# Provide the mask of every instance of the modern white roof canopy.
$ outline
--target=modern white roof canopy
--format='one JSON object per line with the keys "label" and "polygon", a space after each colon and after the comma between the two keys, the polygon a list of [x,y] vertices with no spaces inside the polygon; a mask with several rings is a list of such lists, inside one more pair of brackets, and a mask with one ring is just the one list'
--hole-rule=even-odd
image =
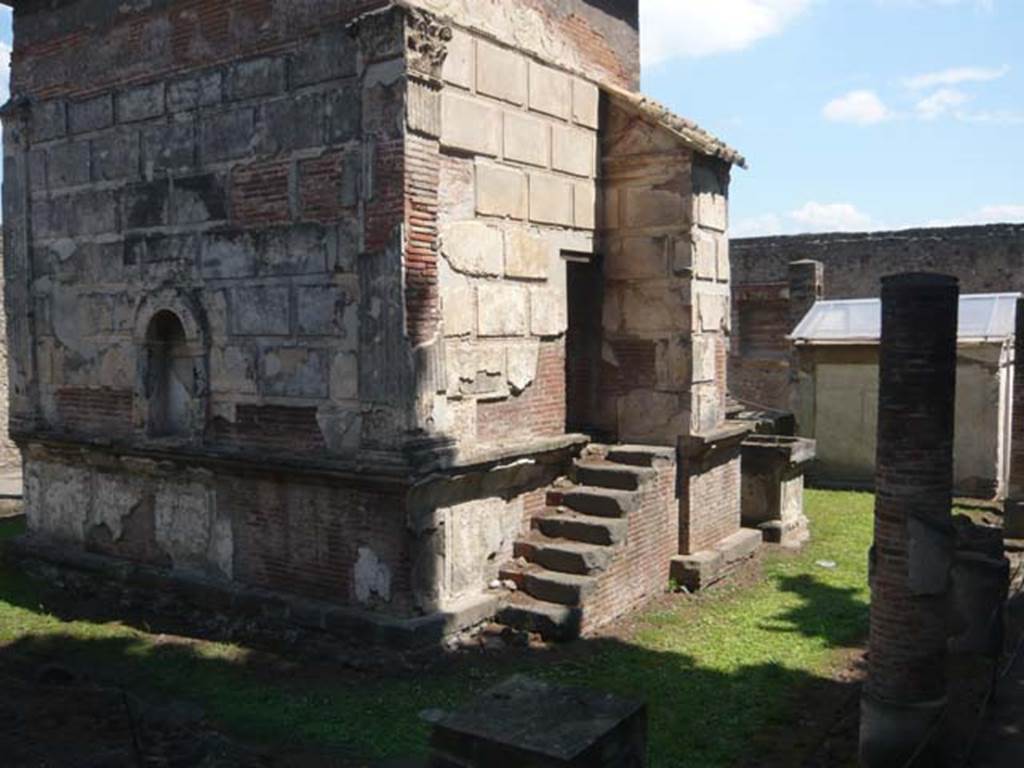
{"label": "modern white roof canopy", "polygon": [[[881,299],[876,299],[817,301],[788,338],[798,344],[871,344],[880,342],[881,328]],[[1014,336],[1015,330],[1016,303],[1021,294],[1017,293],[961,295],[959,302],[958,342],[1001,342]]]}

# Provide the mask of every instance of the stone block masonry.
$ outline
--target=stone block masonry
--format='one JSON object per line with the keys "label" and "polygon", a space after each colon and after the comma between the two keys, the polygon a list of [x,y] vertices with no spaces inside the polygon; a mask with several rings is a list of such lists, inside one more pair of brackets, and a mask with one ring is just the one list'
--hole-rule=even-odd
{"label": "stone block masonry", "polygon": [[[113,571],[203,585],[214,593],[255,591],[327,631],[341,612],[409,633],[457,630],[494,613],[499,597],[488,587],[544,508],[545,491],[569,471],[588,437],[567,432],[567,369],[595,367],[595,410],[585,427],[673,451],[681,434],[712,445],[724,417],[730,274],[726,236],[729,168],[743,158],[713,137],[629,91],[639,78],[636,0],[516,0],[506,3],[435,0],[155,0],[151,3],[73,0],[56,8],[18,3],[11,103],[4,116],[6,296],[9,309],[12,432],[28,459],[30,545],[81,560],[122,558]],[[629,532],[637,557],[610,567],[582,629],[608,621],[663,584],[679,541],[678,487],[667,468],[639,519],[587,527],[581,536]],[[704,519],[692,502],[685,529],[705,543],[725,536],[738,511],[738,479],[728,456],[707,475],[687,469],[687,492],[723,503]],[[570,344],[569,262],[596,275],[591,344]],[[537,588],[565,597],[577,586],[558,578]],[[567,360],[568,348],[586,350],[583,360]]]}

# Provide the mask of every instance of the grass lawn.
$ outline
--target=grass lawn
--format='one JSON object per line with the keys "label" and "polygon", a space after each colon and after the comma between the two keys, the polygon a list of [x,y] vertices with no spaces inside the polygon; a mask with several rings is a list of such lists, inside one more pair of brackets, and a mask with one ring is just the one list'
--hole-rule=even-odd
{"label": "grass lawn", "polygon": [[[287,675],[249,662],[245,648],[215,643],[182,644],[117,623],[64,622],[47,612],[43,587],[8,569],[0,568],[0,652],[56,656],[73,668],[87,668],[94,677],[199,703],[216,723],[235,736],[260,742],[296,742],[342,750],[367,759],[423,753],[428,730],[417,715],[424,709],[455,707],[503,677],[518,671],[645,699],[649,705],[652,763],[656,768],[728,766],[749,757],[750,745],[758,734],[791,717],[801,692],[830,675],[846,649],[861,646],[867,633],[867,553],[872,531],[872,496],[865,494],[808,490],[805,502],[813,533],[812,543],[799,555],[770,555],[765,564],[765,580],[752,587],[718,590],[699,598],[675,595],[631,618],[625,630],[549,651],[516,650],[496,656],[470,655],[436,670],[387,674],[304,669],[300,662]],[[17,524],[0,520],[0,541],[20,532]]]}

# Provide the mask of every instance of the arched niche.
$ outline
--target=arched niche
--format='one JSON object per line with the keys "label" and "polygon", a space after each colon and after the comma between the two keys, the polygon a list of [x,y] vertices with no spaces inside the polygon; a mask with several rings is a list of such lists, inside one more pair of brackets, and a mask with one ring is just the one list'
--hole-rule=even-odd
{"label": "arched niche", "polygon": [[199,320],[200,314],[189,299],[175,292],[167,292],[150,298],[142,303],[137,314],[135,336],[138,349],[138,379],[135,402],[136,422],[149,438],[188,440],[201,436],[206,426],[208,383],[208,359],[206,337]]}

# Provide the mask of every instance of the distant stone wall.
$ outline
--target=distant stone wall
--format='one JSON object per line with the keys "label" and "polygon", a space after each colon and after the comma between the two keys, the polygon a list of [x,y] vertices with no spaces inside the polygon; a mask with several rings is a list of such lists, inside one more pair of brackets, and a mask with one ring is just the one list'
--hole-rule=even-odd
{"label": "distant stone wall", "polygon": [[767,406],[789,408],[789,351],[785,337],[791,330],[787,273],[789,262],[808,259],[824,263],[825,299],[871,298],[880,295],[880,279],[886,275],[912,271],[938,272],[958,277],[962,293],[1024,291],[1024,223],[984,226],[911,230],[894,232],[845,233],[740,239],[731,242],[733,285],[733,334],[730,361],[730,383],[733,396]]}

